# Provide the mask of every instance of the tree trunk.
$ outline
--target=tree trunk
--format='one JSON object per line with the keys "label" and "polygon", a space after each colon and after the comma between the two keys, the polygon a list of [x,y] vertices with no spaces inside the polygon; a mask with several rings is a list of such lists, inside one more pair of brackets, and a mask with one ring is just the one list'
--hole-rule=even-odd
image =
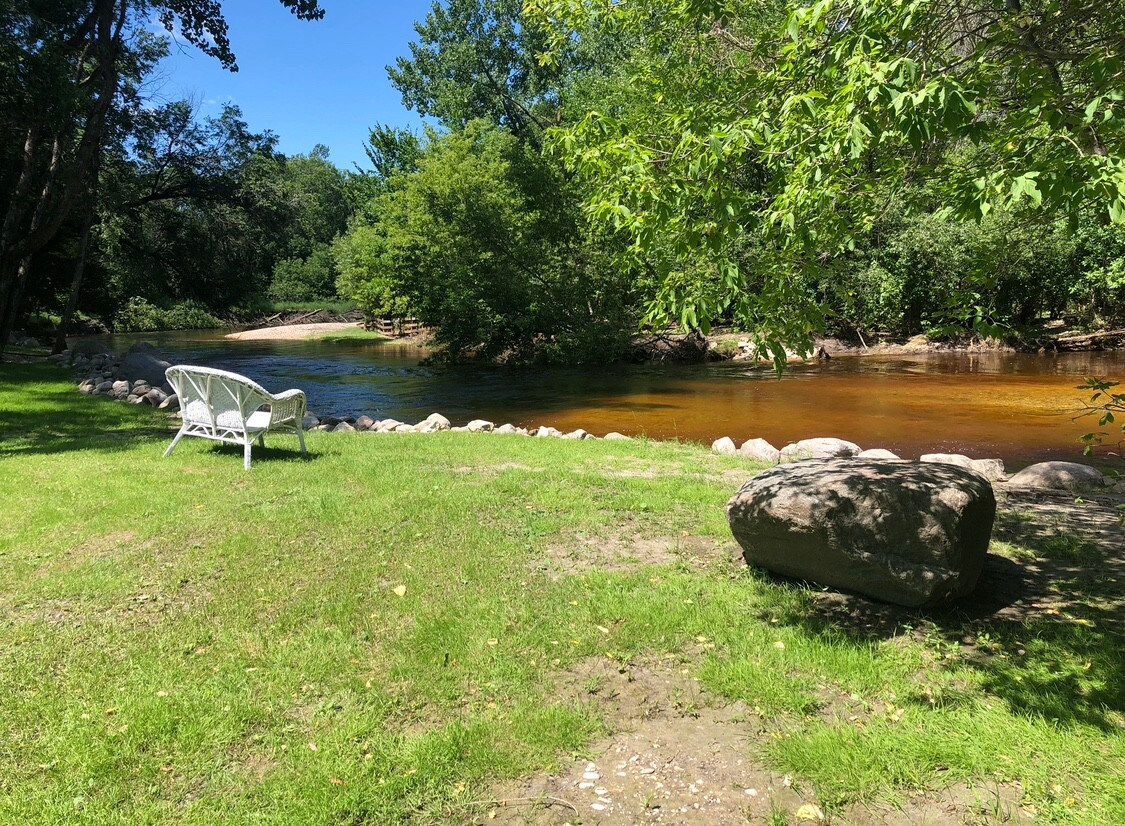
{"label": "tree trunk", "polygon": [[[53,138],[40,135],[40,126],[29,127],[24,149],[23,168],[0,229],[0,352],[6,346],[11,329],[19,310],[19,301],[28,277],[30,258],[52,240],[87,185],[101,153],[107,116],[118,90],[120,48],[130,0],[94,0],[92,11],[73,38],[62,46],[71,52],[77,66],[76,89],[91,89],[86,111],[76,110],[74,119],[54,131]],[[53,145],[50,163],[42,169],[39,147],[51,138]],[[28,197],[36,190],[39,194],[32,202]]]}
{"label": "tree trunk", "polygon": [[94,217],[94,197],[91,192],[90,205],[87,209],[80,239],[78,255],[71,284],[67,303],[57,330],[52,349],[52,354],[62,353],[66,348],[66,338],[76,313],[80,289],[84,274],[89,240]]}

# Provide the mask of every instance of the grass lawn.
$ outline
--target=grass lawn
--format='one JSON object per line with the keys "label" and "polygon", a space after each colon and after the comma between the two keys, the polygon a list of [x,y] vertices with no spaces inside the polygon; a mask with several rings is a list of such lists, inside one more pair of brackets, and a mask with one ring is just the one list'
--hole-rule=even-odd
{"label": "grass lawn", "polygon": [[[370,824],[487,821],[503,797],[532,777],[566,772],[625,730],[599,678],[573,679],[598,662],[625,676],[669,664],[700,693],[675,713],[688,719],[704,706],[737,708],[740,757],[791,781],[794,792],[840,823],[871,807],[902,805],[948,787],[1016,792],[1018,823],[1125,824],[1125,716],[1121,580],[1106,576],[1068,580],[1056,606],[1010,618],[985,610],[909,615],[775,581],[734,564],[722,505],[754,468],[696,446],[634,442],[581,442],[474,434],[309,435],[310,461],[298,459],[293,438],[277,436],[244,473],[238,450],[189,439],[163,461],[171,424],[152,410],[80,396],[62,369],[5,364],[0,375],[0,823]],[[1011,539],[997,545],[1010,569],[1048,558],[1055,545],[1072,561],[1078,544]],[[797,809],[779,797],[757,822],[796,823]],[[1003,816],[979,805],[960,812],[973,823]],[[571,822],[596,822],[587,803]],[[1095,572],[1105,559],[1082,557]]]}

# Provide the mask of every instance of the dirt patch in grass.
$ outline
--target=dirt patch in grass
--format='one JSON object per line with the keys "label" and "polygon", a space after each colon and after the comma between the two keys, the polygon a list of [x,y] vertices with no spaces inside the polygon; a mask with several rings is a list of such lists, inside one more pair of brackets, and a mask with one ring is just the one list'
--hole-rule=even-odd
{"label": "dirt patch in grass", "polygon": [[[776,727],[740,702],[729,704],[701,690],[690,665],[697,659],[691,655],[623,663],[601,657],[589,658],[555,679],[558,695],[565,701],[594,704],[612,734],[591,746],[586,754],[564,761],[557,770],[495,788],[495,797],[473,813],[475,824],[631,824],[648,823],[733,825],[801,822],[797,813],[814,818],[825,813],[812,790],[796,785],[791,777],[771,771],[754,756]],[[969,823],[1022,822],[1018,805],[1023,792],[1016,786],[977,790],[963,784],[938,791],[914,793],[893,805],[864,805],[826,814],[830,822],[872,826],[904,826],[922,823],[944,826]]]}
{"label": "dirt patch in grass", "polygon": [[701,569],[719,565],[744,566],[739,546],[732,539],[722,540],[683,533],[679,536],[648,536],[622,528],[615,532],[594,536],[579,534],[567,540],[548,545],[545,557],[535,563],[536,569],[544,571],[553,578],[594,572],[630,572],[642,567],[684,563]]}

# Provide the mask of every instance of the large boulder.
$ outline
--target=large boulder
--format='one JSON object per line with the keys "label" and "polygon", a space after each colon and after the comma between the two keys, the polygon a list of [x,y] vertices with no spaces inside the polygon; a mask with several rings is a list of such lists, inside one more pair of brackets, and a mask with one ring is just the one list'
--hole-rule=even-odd
{"label": "large boulder", "polygon": [[828,459],[850,457],[858,455],[861,451],[860,445],[841,439],[826,437],[820,437],[797,441],[781,448],[779,462],[787,463],[813,459]]}
{"label": "large boulder", "polygon": [[765,471],[746,484],[727,504],[728,521],[748,563],[780,574],[868,595],[877,599],[911,607],[930,606],[970,593],[976,585],[990,540],[996,505],[991,484],[977,473],[956,466],[895,460],[841,459],[785,465]]}
{"label": "large boulder", "polygon": [[1068,490],[1075,492],[1102,488],[1112,484],[1099,469],[1083,464],[1061,461],[1049,461],[1031,465],[1015,474],[1008,481],[1009,486],[1015,488]]}
{"label": "large boulder", "polygon": [[154,387],[159,387],[166,384],[165,372],[172,364],[164,359],[156,348],[145,342],[138,342],[129,349],[117,371],[118,376],[130,382],[140,379]]}

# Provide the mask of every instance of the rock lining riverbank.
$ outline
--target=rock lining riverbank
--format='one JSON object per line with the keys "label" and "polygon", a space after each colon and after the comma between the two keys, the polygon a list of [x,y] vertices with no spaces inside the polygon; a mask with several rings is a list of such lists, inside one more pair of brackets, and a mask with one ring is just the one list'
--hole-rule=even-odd
{"label": "rock lining riverbank", "polygon": [[[79,392],[134,404],[146,404],[178,416],[179,400],[163,374],[170,364],[153,345],[140,341],[123,354],[112,353],[93,340],[80,341],[63,353],[48,357],[48,361],[75,371]],[[333,433],[388,433],[421,434],[449,431],[575,440],[630,440],[634,438],[615,431],[600,437],[581,428],[566,433],[548,425],[532,428],[477,419],[458,426],[437,412],[414,424],[391,418],[377,419],[369,415],[349,416],[307,414],[303,422],[304,430]],[[894,452],[881,448],[865,449],[850,441],[828,437],[805,439],[777,448],[761,437],[748,439],[740,446],[729,436],[714,440],[711,451],[772,466],[812,459],[899,459]],[[1091,466],[1068,462],[1044,462],[1025,469],[1011,478],[1012,485],[1020,487],[1080,491],[1113,486],[1113,481]],[[954,465],[974,472],[992,483],[1009,481],[1003,461],[998,458],[975,459],[961,454],[922,454],[920,462]]]}

